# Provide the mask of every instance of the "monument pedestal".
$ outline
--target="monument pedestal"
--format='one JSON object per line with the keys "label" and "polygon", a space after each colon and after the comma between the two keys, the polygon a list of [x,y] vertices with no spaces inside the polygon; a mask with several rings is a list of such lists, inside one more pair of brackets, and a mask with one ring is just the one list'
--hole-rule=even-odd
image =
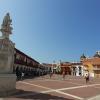
{"label": "monument pedestal", "polygon": [[15,45],[9,38],[9,35],[12,34],[12,30],[13,28],[11,26],[12,19],[11,21],[10,16],[8,12],[5,17],[4,15],[4,17],[3,22],[1,26],[0,31],[2,32],[2,36],[0,38],[0,97],[8,96],[9,95],[16,92],[16,76],[17,75],[13,74],[14,58],[15,50],[14,51]]}
{"label": "monument pedestal", "polygon": [[3,96],[1,97],[6,96],[7,96],[12,94],[16,92],[16,75],[14,74],[0,74],[0,97]]}

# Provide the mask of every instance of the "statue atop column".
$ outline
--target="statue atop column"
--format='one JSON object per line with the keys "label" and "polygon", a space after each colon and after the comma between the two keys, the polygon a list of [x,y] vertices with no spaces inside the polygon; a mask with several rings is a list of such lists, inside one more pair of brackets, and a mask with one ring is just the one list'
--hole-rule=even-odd
{"label": "statue atop column", "polygon": [[7,96],[15,92],[16,92],[16,87],[15,89],[16,85],[16,76],[13,72],[14,60],[14,52],[15,44],[9,39],[9,35],[13,34],[12,33],[12,29],[14,28],[11,27],[12,19],[10,17],[9,13],[8,13],[4,16],[3,21],[1,25],[0,31],[2,32],[2,36],[0,38],[0,96]]}
{"label": "statue atop column", "polygon": [[0,31],[2,32],[2,36],[5,38],[9,38],[9,35],[12,34],[12,29],[14,28],[11,27],[12,23],[11,25],[12,21],[12,19],[10,19],[10,14],[8,12],[4,17],[1,27]]}
{"label": "statue atop column", "polygon": [[2,32],[2,37],[0,39],[0,73],[12,73],[12,70],[14,62],[14,43],[9,39],[9,35],[12,34],[12,26],[11,28],[12,19],[10,17],[9,13],[8,13],[4,16],[3,21],[4,22],[2,22],[0,31]]}

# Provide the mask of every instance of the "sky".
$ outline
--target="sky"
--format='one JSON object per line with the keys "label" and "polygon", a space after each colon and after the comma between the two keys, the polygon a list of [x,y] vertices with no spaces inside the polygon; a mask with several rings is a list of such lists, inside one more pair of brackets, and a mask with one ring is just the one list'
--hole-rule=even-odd
{"label": "sky", "polygon": [[99,46],[100,40],[100,0],[0,0],[0,26],[2,23],[3,18],[7,12],[9,12],[12,20],[13,33],[10,37],[12,41],[16,44],[15,47],[23,52],[41,63],[52,63],[53,61],[57,62],[60,60],[66,62],[75,61],[75,62],[80,60],[80,56],[84,53],[86,56],[91,57],[95,54],[95,52],[100,50],[100,44]]}

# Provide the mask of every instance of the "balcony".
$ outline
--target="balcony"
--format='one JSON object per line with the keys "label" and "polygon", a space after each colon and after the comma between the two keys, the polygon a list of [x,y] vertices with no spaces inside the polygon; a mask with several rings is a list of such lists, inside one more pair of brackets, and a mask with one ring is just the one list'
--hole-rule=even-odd
{"label": "balcony", "polygon": [[95,66],[94,68],[93,66],[93,70],[100,70],[100,65],[99,67],[97,66]]}

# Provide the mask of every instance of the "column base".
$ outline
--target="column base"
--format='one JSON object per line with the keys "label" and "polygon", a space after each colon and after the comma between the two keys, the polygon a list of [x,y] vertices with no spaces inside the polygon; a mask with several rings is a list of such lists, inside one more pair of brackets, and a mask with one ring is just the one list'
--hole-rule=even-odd
{"label": "column base", "polygon": [[0,74],[0,97],[3,97],[8,96],[16,92],[16,75],[14,74]]}

